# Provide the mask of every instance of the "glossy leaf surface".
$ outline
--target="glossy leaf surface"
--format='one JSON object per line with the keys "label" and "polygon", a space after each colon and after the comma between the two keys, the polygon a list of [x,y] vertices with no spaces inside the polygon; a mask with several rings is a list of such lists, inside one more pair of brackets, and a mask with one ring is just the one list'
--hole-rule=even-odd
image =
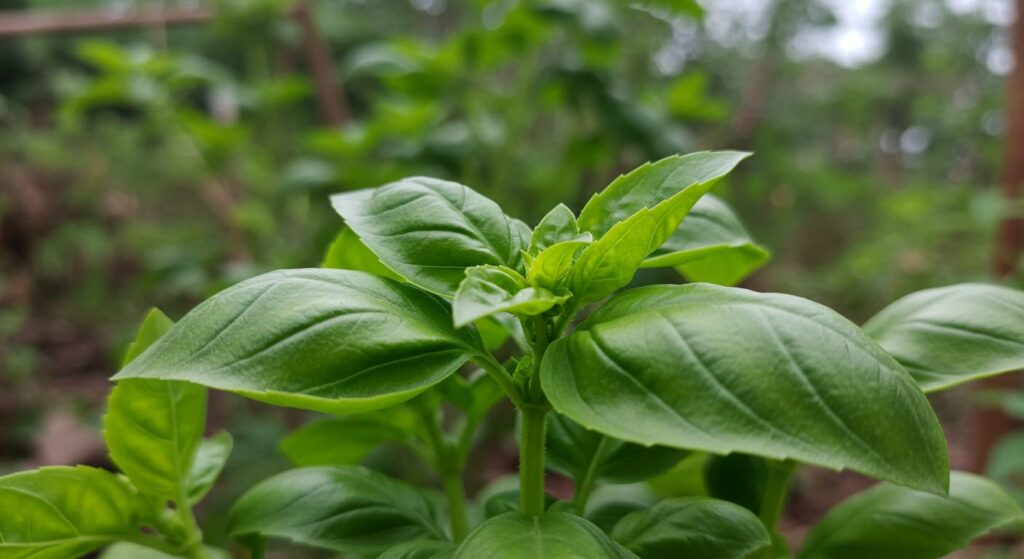
{"label": "glossy leaf surface", "polygon": [[1024,292],[1000,286],[983,284],[959,284],[910,294],[887,307],[864,325],[865,331],[874,338],[910,372],[926,392],[937,391],[977,379],[1024,369]]}
{"label": "glossy leaf surface", "polygon": [[403,406],[382,411],[346,416],[325,418],[308,423],[288,435],[281,443],[281,451],[295,464],[301,466],[358,464],[372,451],[387,442],[403,442],[409,440],[417,427],[417,417]]}
{"label": "glossy leaf surface", "polygon": [[883,483],[857,494],[836,506],[810,531],[798,556],[802,559],[936,559],[966,546],[971,540],[1008,523],[1022,520],[1020,508],[998,485],[981,477],[962,472],[952,472],[949,497],[944,497]]}
{"label": "glossy leaf surface", "polygon": [[568,294],[557,295],[546,289],[538,287],[528,287],[525,279],[516,272],[508,268],[495,266],[477,266],[466,270],[466,276],[460,285],[453,301],[453,313],[456,326],[460,327],[482,318],[502,312],[526,316],[538,315],[567,300]]}
{"label": "glossy leaf surface", "polygon": [[575,238],[579,236],[580,230],[575,216],[569,208],[563,204],[559,204],[545,215],[533,231],[528,250],[529,255],[536,255],[549,247],[561,242]]}
{"label": "glossy leaf surface", "polygon": [[948,458],[942,431],[926,399],[905,370],[854,325],[822,305],[795,297],[701,284],[641,287],[618,295],[587,319],[573,334],[550,345],[542,365],[542,384],[555,409],[584,426],[630,442],[671,446],[723,454],[741,452],[779,459],[789,458],[835,469],[849,468],[869,475],[941,494],[948,481]]}
{"label": "glossy leaf surface", "polygon": [[328,249],[321,264],[322,268],[342,269],[362,271],[404,282],[403,278],[383,265],[378,258],[358,237],[352,229],[346,227],[335,238]]}
{"label": "glossy leaf surface", "polygon": [[225,290],[194,309],[152,347],[122,370],[114,379],[145,378],[187,381],[236,393],[273,404],[333,413],[350,413],[387,407],[408,400],[450,375],[469,359],[481,342],[473,330],[453,328],[448,304],[412,287],[365,273],[343,270],[313,269],[280,271],[262,275]]}
{"label": "glossy leaf surface", "polygon": [[475,529],[456,551],[454,557],[460,559],[535,559],[539,557],[556,558],[617,559],[636,558],[633,554],[611,540],[598,528],[583,518],[561,512],[548,512],[538,517],[533,517],[517,512],[509,512],[488,520]]}

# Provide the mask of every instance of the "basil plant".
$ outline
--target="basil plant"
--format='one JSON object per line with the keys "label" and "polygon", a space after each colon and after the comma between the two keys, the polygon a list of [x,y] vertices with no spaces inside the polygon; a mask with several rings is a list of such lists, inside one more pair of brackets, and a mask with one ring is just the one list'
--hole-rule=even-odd
{"label": "basil plant", "polygon": [[[995,285],[963,284],[910,294],[859,327],[828,308],[803,298],[732,287],[765,262],[769,253],[750,238],[730,208],[707,191],[748,155],[736,152],[701,152],[647,164],[615,180],[577,213],[560,204],[532,228],[467,186],[430,178],[411,178],[373,189],[337,194],[330,201],[346,223],[320,269],[280,270],[245,281],[210,298],[175,324],[156,311],[148,317],[112,392],[103,432],[121,476],[94,468],[47,468],[0,478],[0,558],[67,558],[108,547],[107,556],[213,558],[226,552],[204,546],[191,509],[212,484],[232,445],[226,434],[203,439],[206,390],[211,387],[267,403],[326,414],[288,436],[281,448],[299,466],[256,484],[233,505],[228,531],[258,558],[271,538],[358,558],[779,558],[938,558],[1022,517],[1016,502],[991,481],[968,473],[951,472],[943,432],[925,394],[1024,367],[1024,293]],[[800,464],[860,472],[882,482],[834,507],[809,533],[800,549],[790,551],[777,531],[792,472]],[[488,411],[507,399],[518,411],[519,483],[480,502],[468,500],[464,488],[467,460]],[[590,499],[600,485],[643,482],[693,457],[704,457],[705,494],[644,504]],[[384,441],[404,444],[424,460],[441,490],[415,486],[358,464]],[[690,284],[629,287],[639,268],[674,267]],[[558,471],[576,482],[572,500],[558,501],[545,492],[545,471]]]}

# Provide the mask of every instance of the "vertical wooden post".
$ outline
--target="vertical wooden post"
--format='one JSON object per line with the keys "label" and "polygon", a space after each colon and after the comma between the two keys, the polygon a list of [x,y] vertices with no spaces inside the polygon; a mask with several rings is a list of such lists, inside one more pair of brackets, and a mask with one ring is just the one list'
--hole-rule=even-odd
{"label": "vertical wooden post", "polygon": [[[1018,269],[1024,248],[1024,217],[1020,216],[1021,205],[1024,200],[1024,0],[1015,0],[1016,18],[1011,28],[1011,46],[1015,60],[1014,66],[1006,81],[1005,146],[1001,183],[1005,205],[1012,213],[1004,217],[999,225],[995,244],[994,275],[998,278],[1004,278],[1015,273]],[[982,471],[986,468],[990,452],[999,439],[1016,428],[1014,421],[999,410],[981,408],[974,413],[973,467],[977,471]],[[1004,376],[987,380],[981,385],[986,388],[1008,388],[1017,385],[1014,377]]]}
{"label": "vertical wooden post", "polygon": [[294,5],[292,11],[293,16],[302,29],[303,39],[305,47],[309,69],[313,77],[318,101],[323,117],[327,124],[334,126],[344,125],[348,119],[348,113],[343,93],[337,82],[328,46],[321,35],[317,27],[310,6],[306,0],[298,0]]}

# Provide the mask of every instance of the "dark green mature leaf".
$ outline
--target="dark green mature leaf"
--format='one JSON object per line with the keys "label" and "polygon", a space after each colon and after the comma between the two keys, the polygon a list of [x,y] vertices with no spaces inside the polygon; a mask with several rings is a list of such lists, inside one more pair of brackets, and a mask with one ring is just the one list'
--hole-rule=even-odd
{"label": "dark green mature leaf", "polygon": [[420,287],[447,296],[454,294],[463,278],[465,268],[482,265],[504,265],[518,270],[521,266],[523,250],[528,247],[530,232],[526,225],[505,215],[495,203],[465,186],[455,183],[426,177],[413,177],[377,188],[337,194],[331,197],[332,205],[368,248],[376,254],[384,265]]}
{"label": "dark green mature leaf", "polygon": [[952,472],[949,497],[933,495],[883,483],[853,496],[835,507],[810,531],[798,557],[804,559],[935,559],[966,546],[972,540],[1008,523],[1022,521],[1022,514],[1017,504],[996,484],[979,476],[962,472]]}
{"label": "dark green mature leaf", "polygon": [[587,512],[586,518],[606,533],[610,534],[615,525],[625,516],[636,511],[646,509],[649,505],[640,502],[623,500],[624,501],[611,501],[599,504]]}
{"label": "dark green mature leaf", "polygon": [[538,287],[528,287],[525,279],[514,270],[505,267],[488,265],[469,268],[465,270],[465,278],[460,285],[453,301],[453,312],[455,324],[458,328],[476,320],[502,312],[525,316],[531,316],[541,314],[568,299],[568,294],[557,295],[546,289]]}
{"label": "dark green mature leaf", "polygon": [[905,370],[854,325],[826,307],[796,297],[699,284],[653,286],[626,291],[609,301],[569,336],[554,342],[547,351],[541,370],[543,387],[555,409],[586,427],[632,442],[672,446],[725,454],[738,451],[778,459],[789,458],[835,469],[849,468],[876,477],[938,493],[944,492],[948,481],[948,458],[942,430],[926,399]]}
{"label": "dark green mature leaf", "polygon": [[360,462],[372,451],[387,442],[405,442],[411,439],[416,430],[418,419],[414,413],[404,407],[397,407],[383,411],[321,419],[307,424],[288,435],[280,444],[282,452],[295,464],[301,466],[354,464]]}
{"label": "dark green mature leaf", "polygon": [[211,489],[222,471],[233,448],[233,439],[227,431],[222,431],[212,437],[202,440],[197,449],[188,476],[186,492],[189,503],[195,504],[202,500]]}
{"label": "dark green mature leaf", "polygon": [[729,286],[737,284],[765,263],[770,255],[768,251],[753,241],[731,209],[722,200],[708,193],[694,205],[680,226],[665,243],[643,262],[642,267],[674,267],[689,281],[706,282]]}
{"label": "dark green mature leaf", "polygon": [[79,557],[116,541],[139,536],[140,499],[131,486],[121,478],[107,471],[89,467],[49,467],[0,477],[0,559],[67,559]]}
{"label": "dark green mature leaf", "polygon": [[550,467],[569,475],[579,482],[589,477],[594,480],[618,483],[630,483],[644,480],[669,470],[688,453],[683,450],[661,446],[647,446],[625,442],[585,428],[558,413],[551,413],[548,417],[547,459]]}
{"label": "dark green mature leaf", "polygon": [[322,268],[342,269],[362,271],[404,282],[403,278],[383,265],[378,258],[359,238],[351,228],[344,228],[335,238],[328,250],[321,265]]}
{"label": "dark green mature leaf", "polygon": [[533,231],[528,251],[529,255],[535,255],[555,244],[575,238],[580,235],[580,230],[575,216],[571,210],[563,204],[559,204],[546,215]]}
{"label": "dark green mature leaf", "polygon": [[681,191],[693,188],[702,194],[693,197],[694,201],[704,193],[718,180],[730,172],[737,164],[751,154],[743,152],[720,151],[716,152],[697,152],[682,156],[671,156],[653,163],[647,163],[624,175],[620,176],[601,192],[592,197],[581,212],[578,220],[580,229],[592,233],[599,238],[611,230],[616,224],[625,220],[645,208],[652,208],[676,195]]}
{"label": "dark green mature leaf", "polygon": [[[202,437],[205,426],[207,392],[204,387],[189,383],[146,379],[133,379],[118,383],[109,396],[107,413],[104,419],[104,437],[112,459],[140,490],[149,494],[176,501],[182,499],[193,457]],[[174,323],[157,309],[152,309],[147,316],[125,358],[126,364],[132,361],[171,329]]]}
{"label": "dark green mature leaf", "polygon": [[457,546],[454,543],[428,540],[417,540],[398,545],[390,548],[376,559],[446,559],[454,555]]}
{"label": "dark green mature leaf", "polygon": [[170,332],[118,374],[114,379],[143,378],[182,380],[236,393],[268,403],[334,413],[351,413],[389,407],[413,397],[448,377],[479,350],[479,339],[472,330],[454,330],[447,303],[414,288],[362,272],[322,269],[277,271],[253,278],[217,294],[186,315]]}
{"label": "dark green mature leaf", "polygon": [[767,459],[738,452],[723,456],[709,456],[703,468],[705,485],[710,496],[737,504],[755,513],[760,511],[771,468]]}
{"label": "dark green mature leaf", "polygon": [[974,380],[1017,370],[1024,369],[1024,292],[1000,286],[983,284],[960,284],[910,294],[887,307],[864,325],[865,331],[874,338],[910,372],[925,392],[933,392]]}
{"label": "dark green mature leaf", "polygon": [[611,534],[612,538],[644,559],[671,559],[690,557],[705,559],[743,559],[749,557],[753,552],[771,545],[770,535],[758,517],[743,507],[724,501],[702,497],[666,499],[650,508],[628,514],[616,524]]}
{"label": "dark green mature leaf", "polygon": [[258,535],[266,537],[289,539],[297,543],[347,553],[379,553],[397,544],[420,538],[443,540],[446,536],[441,516],[434,501],[421,491],[384,475],[359,466],[347,466],[304,468],[286,471],[261,482],[244,494],[237,502],[230,515],[229,530],[233,536]]}
{"label": "dark green mature leaf", "polygon": [[535,559],[541,557],[564,558],[611,559],[636,558],[633,554],[611,540],[598,528],[583,518],[560,512],[548,512],[539,517],[534,517],[517,512],[509,512],[486,521],[475,529],[459,547],[454,556],[459,559]]}

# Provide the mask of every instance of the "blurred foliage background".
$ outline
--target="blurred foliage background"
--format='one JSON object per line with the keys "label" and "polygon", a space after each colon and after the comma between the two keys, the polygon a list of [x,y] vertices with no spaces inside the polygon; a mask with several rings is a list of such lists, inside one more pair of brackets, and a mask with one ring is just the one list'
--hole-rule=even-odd
{"label": "blurred foliage background", "polygon": [[[200,299],[231,283],[272,268],[315,266],[341,224],[325,199],[330,192],[378,185],[411,174],[455,179],[483,192],[531,224],[563,199],[576,209],[620,172],[672,153],[732,147],[756,152],[718,191],[735,206],[756,239],[774,250],[771,263],[748,282],[751,288],[792,292],[833,306],[857,322],[912,289],[989,278],[994,230],[1003,212],[997,186],[1004,130],[1005,75],[1013,64],[1006,33],[1014,12],[1011,0],[699,0],[320,0],[303,2],[325,43],[340,115],[324,116],[307,35],[290,0],[150,1],[0,0],[0,10],[98,9],[121,15],[137,10],[210,8],[214,18],[202,24],[0,37],[0,383],[0,461],[7,470],[33,462],[103,461],[94,427],[118,356],[148,307],[156,305],[178,318]],[[215,413],[235,431],[239,454],[254,468],[233,480],[240,487],[282,463],[275,439],[302,416],[225,398]]]}

